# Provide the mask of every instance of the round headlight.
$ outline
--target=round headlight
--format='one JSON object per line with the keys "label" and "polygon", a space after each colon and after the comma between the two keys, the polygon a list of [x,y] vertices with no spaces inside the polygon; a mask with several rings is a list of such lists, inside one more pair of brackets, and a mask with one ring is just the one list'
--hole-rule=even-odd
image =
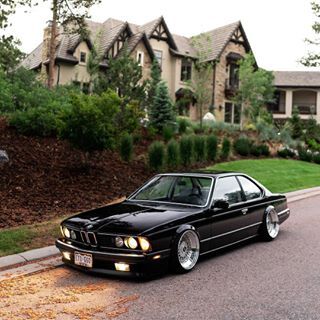
{"label": "round headlight", "polygon": [[77,239],[76,234],[74,230],[71,230],[70,235],[71,233],[71,239],[76,240]]}
{"label": "round headlight", "polygon": [[151,247],[150,243],[147,239],[143,237],[140,237],[138,238],[140,246],[143,251],[147,251],[151,249]]}
{"label": "round headlight", "polygon": [[63,233],[65,237],[70,238],[70,232],[68,228],[67,227],[63,227]]}
{"label": "round headlight", "polygon": [[115,238],[115,245],[118,247],[122,247],[124,244],[124,242],[122,238],[118,236],[118,237]]}
{"label": "round headlight", "polygon": [[138,247],[138,243],[137,242],[133,237],[130,237],[125,239],[125,244],[128,248],[132,249],[136,249]]}

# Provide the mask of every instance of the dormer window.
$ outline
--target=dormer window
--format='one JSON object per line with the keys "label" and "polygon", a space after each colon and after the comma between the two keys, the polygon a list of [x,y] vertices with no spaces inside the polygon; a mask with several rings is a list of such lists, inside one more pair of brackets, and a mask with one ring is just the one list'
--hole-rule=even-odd
{"label": "dormer window", "polygon": [[139,65],[140,66],[142,67],[144,63],[144,53],[140,51],[138,51],[137,54],[137,61]]}
{"label": "dormer window", "polygon": [[82,63],[86,63],[86,53],[84,52],[80,52],[80,62]]}

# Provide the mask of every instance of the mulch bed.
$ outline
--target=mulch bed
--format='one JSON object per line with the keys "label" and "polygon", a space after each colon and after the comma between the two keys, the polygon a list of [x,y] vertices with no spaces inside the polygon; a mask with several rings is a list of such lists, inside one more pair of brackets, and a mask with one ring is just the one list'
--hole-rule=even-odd
{"label": "mulch bed", "polygon": [[117,152],[111,151],[96,152],[90,156],[89,165],[83,165],[84,153],[71,147],[68,142],[50,138],[27,137],[17,133],[14,128],[9,128],[5,120],[0,117],[0,149],[6,150],[11,161],[0,167],[0,228],[29,224],[36,222],[46,221],[52,218],[103,205],[117,198],[130,194],[147,179],[153,175],[146,167],[144,154],[148,143],[140,143],[136,151],[137,155],[130,165],[121,161]]}

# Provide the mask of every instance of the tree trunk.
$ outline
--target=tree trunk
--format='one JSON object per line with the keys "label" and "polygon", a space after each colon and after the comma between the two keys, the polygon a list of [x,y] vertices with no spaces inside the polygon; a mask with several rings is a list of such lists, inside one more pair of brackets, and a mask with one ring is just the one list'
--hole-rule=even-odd
{"label": "tree trunk", "polygon": [[53,14],[52,18],[51,33],[50,42],[49,61],[49,65],[48,84],[48,88],[52,90],[54,83],[55,62],[56,41],[57,29],[57,1],[59,0],[53,0],[52,9]]}

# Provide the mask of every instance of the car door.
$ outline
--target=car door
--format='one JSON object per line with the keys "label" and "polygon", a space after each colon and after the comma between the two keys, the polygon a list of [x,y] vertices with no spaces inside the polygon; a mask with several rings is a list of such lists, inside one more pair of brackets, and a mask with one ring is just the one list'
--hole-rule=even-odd
{"label": "car door", "polygon": [[221,209],[215,208],[211,210],[212,235],[210,244],[211,250],[222,247],[229,244],[243,239],[243,234],[242,230],[246,227],[247,223],[246,215],[248,211],[245,204],[245,200],[243,191],[236,176],[227,176],[223,177],[219,177],[216,181],[212,201],[213,205],[217,200],[224,199],[229,203],[229,209]]}
{"label": "car door", "polygon": [[252,235],[257,234],[259,229],[261,226],[263,220],[263,216],[266,208],[268,204],[265,203],[264,195],[264,191],[252,180],[248,177],[240,175],[238,175],[237,178],[244,194],[245,200],[244,207],[247,211],[245,214],[247,228],[242,230],[242,237],[248,237]]}

